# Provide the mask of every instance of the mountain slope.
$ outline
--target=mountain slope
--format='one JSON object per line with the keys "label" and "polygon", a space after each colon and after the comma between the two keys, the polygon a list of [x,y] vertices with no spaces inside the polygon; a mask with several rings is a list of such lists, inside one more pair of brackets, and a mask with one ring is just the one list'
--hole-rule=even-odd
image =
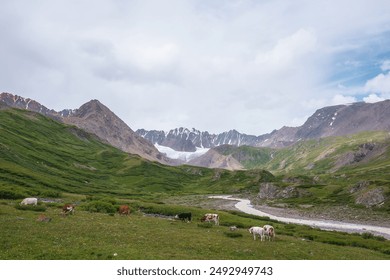
{"label": "mountain slope", "polygon": [[[233,158],[244,168],[249,169],[260,168],[268,170],[275,173],[325,174],[343,170],[352,170],[366,166],[376,170],[381,166],[390,169],[390,136],[389,132],[377,131],[379,132],[362,132],[357,134],[345,136],[334,136],[318,139],[301,141],[291,146],[279,149],[265,148],[259,148],[247,146],[236,147],[227,145],[214,148],[209,151],[214,157],[215,161],[229,157]],[[197,159],[197,162],[191,160],[191,164],[202,166],[207,166],[206,162],[207,154]],[[388,169],[382,169],[384,173]],[[368,177],[373,174],[367,174]]]}
{"label": "mountain slope", "polygon": [[160,153],[151,143],[140,137],[117,116],[105,106],[96,100],[92,100],[83,105],[79,109],[73,110],[65,110],[58,112],[49,109],[37,102],[33,100],[8,93],[2,93],[0,96],[0,101],[10,107],[18,108],[39,113],[65,123],[74,125],[86,131],[94,134],[104,141],[126,152],[139,155],[144,158],[150,160],[168,164],[172,164],[173,162]]}
{"label": "mountain slope", "polygon": [[340,136],[353,134],[364,131],[378,131],[382,130],[386,131],[390,131],[390,99],[375,103],[366,103],[360,102],[347,105],[342,105],[326,107],[318,110],[297,130],[295,137],[297,139],[317,139],[330,136]]}
{"label": "mountain slope", "polygon": [[[148,161],[136,155],[129,154],[111,146],[101,142],[99,138],[76,127],[61,123],[37,113],[29,111],[10,108],[0,110],[0,196],[8,196],[19,197],[35,195],[43,197],[63,192],[90,195],[103,194],[115,196],[137,197],[141,195],[145,197],[175,193],[229,193],[258,183],[261,179],[262,174],[272,177],[269,173],[261,171],[253,173],[247,173],[238,171],[232,172],[186,166],[174,167]],[[215,174],[225,175],[217,178]]]}
{"label": "mountain slope", "polygon": [[168,163],[168,160],[152,145],[147,141],[133,132],[124,122],[105,106],[97,100],[92,100],[86,103],[76,110],[61,119],[65,123],[74,125],[86,131],[94,134],[108,143],[126,152],[139,155],[144,158],[150,160],[157,160],[161,162]]}

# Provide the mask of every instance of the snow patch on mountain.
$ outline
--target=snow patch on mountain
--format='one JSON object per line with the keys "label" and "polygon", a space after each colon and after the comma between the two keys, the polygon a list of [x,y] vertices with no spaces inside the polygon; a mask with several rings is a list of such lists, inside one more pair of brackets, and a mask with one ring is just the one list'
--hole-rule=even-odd
{"label": "snow patch on mountain", "polygon": [[155,144],[155,146],[158,150],[161,153],[165,154],[168,158],[180,160],[186,162],[201,156],[205,154],[209,149],[209,148],[197,148],[195,152],[189,152],[177,151],[169,147],[157,144]]}

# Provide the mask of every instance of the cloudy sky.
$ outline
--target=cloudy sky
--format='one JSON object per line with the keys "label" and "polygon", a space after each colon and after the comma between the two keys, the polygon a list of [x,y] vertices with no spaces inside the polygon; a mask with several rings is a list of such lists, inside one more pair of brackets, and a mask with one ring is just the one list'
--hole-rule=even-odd
{"label": "cloudy sky", "polygon": [[298,0],[292,1],[272,0],[118,0],[10,1],[0,0],[0,92],[8,92],[34,99],[52,109],[77,108],[92,99],[98,99],[118,115],[133,129],[169,129],[182,126],[215,133],[236,129],[243,133],[259,135],[287,125],[298,126],[317,109],[326,106],[360,101],[374,102],[390,98],[390,0],[348,0],[322,1]]}

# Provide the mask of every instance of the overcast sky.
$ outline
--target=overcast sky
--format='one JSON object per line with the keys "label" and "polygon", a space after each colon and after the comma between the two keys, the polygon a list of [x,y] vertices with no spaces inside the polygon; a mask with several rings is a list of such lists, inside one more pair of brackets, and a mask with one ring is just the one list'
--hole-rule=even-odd
{"label": "overcast sky", "polygon": [[324,1],[296,0],[292,1],[264,0],[251,1],[241,0],[122,0],[6,1],[0,0],[0,92],[8,92],[33,99],[52,109],[77,108],[92,99],[98,99],[120,117],[134,130],[140,128],[166,130],[182,126],[217,133],[232,129],[249,134],[260,135],[281,127],[301,125],[315,110],[325,106],[361,101],[372,102],[390,98],[390,0],[346,0]]}

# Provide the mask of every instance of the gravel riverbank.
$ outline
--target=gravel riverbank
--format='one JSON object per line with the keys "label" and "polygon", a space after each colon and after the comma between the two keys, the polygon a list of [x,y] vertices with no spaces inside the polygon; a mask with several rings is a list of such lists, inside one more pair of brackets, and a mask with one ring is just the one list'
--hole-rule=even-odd
{"label": "gravel riverbank", "polygon": [[320,228],[326,230],[331,230],[349,232],[359,232],[357,233],[369,232],[374,234],[383,236],[388,239],[390,239],[390,227],[388,227],[388,222],[385,222],[386,226],[374,224],[365,224],[334,220],[330,219],[321,219],[309,217],[304,217],[301,212],[297,210],[271,207],[265,206],[253,206],[248,199],[235,198],[227,195],[225,196],[210,196],[209,198],[226,200],[230,202],[235,201],[234,207],[239,210],[249,214],[261,216],[267,216],[275,220],[288,223],[302,224]]}

